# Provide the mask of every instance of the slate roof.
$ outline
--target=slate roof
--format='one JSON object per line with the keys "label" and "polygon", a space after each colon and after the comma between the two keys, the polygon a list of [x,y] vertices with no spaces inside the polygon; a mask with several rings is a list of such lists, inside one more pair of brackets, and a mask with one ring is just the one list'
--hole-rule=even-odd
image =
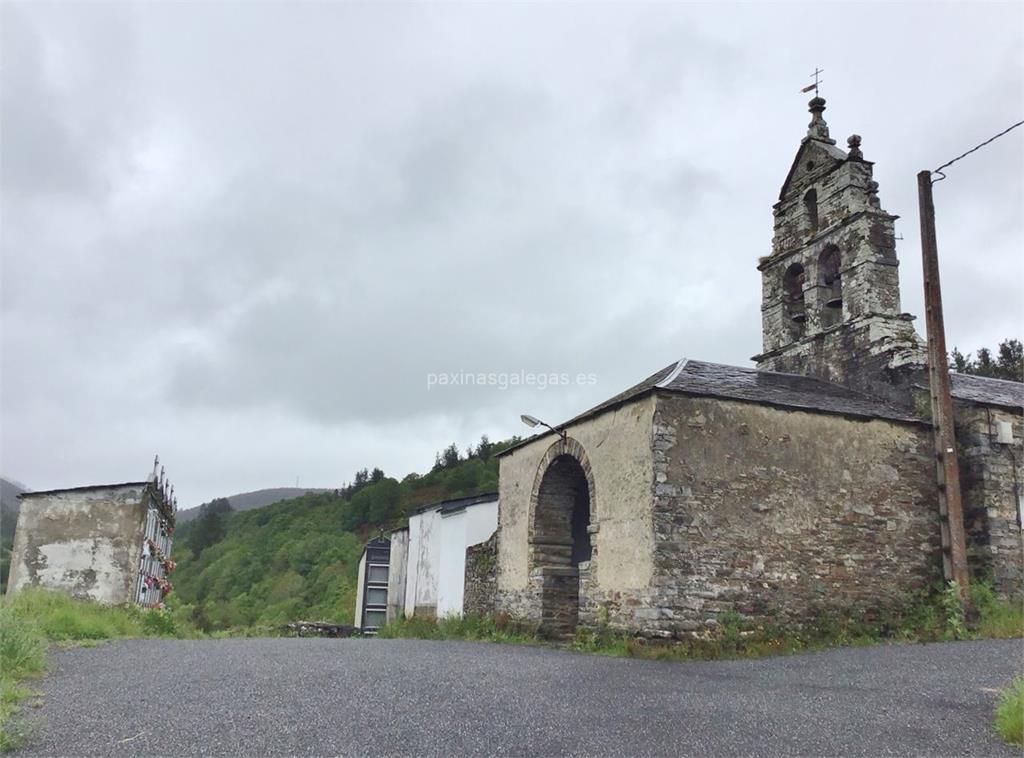
{"label": "slate roof", "polygon": [[27,491],[19,494],[17,499],[28,499],[40,496],[46,496],[56,494],[81,492],[132,487],[145,487],[149,482],[147,481],[141,481],[137,482],[128,482],[113,484],[95,485],[91,485],[36,491]]}
{"label": "slate roof", "polygon": [[955,373],[951,373],[951,393],[954,399],[981,404],[994,405],[1017,409],[1024,409],[1024,383],[992,378]]}
{"label": "slate roof", "polygon": [[438,509],[440,513],[445,514],[451,513],[465,508],[474,505],[486,502],[492,502],[498,499],[498,493],[494,492],[490,492],[477,495],[447,500],[423,506],[414,511],[413,514],[417,515],[431,510]]}
{"label": "slate roof", "polygon": [[763,404],[853,416],[890,419],[902,421],[920,421],[916,416],[895,408],[878,399],[833,383],[801,375],[759,371],[752,369],[690,360],[673,376],[669,376],[659,384],[658,388],[680,393],[751,401]]}
{"label": "slate roof", "polygon": [[[833,383],[805,376],[765,371],[700,361],[683,359],[661,370],[634,386],[562,424],[563,428],[655,391],[664,391],[690,395],[746,401],[772,406],[866,418],[877,418],[920,423],[921,419],[875,398]],[[549,432],[530,437],[498,454],[503,455]]]}

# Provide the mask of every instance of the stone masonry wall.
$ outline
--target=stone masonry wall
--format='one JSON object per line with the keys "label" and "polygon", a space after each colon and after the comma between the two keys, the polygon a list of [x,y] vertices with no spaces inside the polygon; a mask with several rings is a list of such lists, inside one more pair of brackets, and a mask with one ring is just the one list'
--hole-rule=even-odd
{"label": "stone masonry wall", "polygon": [[463,610],[466,615],[489,615],[494,613],[497,588],[497,543],[498,533],[496,532],[485,542],[467,547],[466,552]]}
{"label": "stone masonry wall", "polygon": [[731,610],[756,623],[800,623],[827,614],[851,614],[867,619],[904,606],[911,596],[942,577],[930,431],[926,427],[875,420],[860,420],[705,398],[660,395],[654,424],[656,573],[644,607],[634,609],[635,630],[651,635],[678,636],[716,626],[720,615]]}
{"label": "stone masonry wall", "polygon": [[[1024,540],[1019,519],[1018,498],[1024,473],[1021,467],[1024,456],[1024,415],[1002,408],[956,403],[954,411],[958,444],[965,526],[967,535],[969,566],[974,577],[990,576],[996,591],[1008,596],[1024,594]],[[1014,440],[1012,444],[1001,444],[996,439],[999,421],[1011,422]]]}
{"label": "stone masonry wall", "polygon": [[882,398],[901,407],[910,408],[914,394],[913,385],[928,380],[923,368],[924,360],[923,346],[909,316],[872,316],[838,325],[792,344],[784,350],[760,356],[759,370],[812,376],[848,386],[858,391]]}

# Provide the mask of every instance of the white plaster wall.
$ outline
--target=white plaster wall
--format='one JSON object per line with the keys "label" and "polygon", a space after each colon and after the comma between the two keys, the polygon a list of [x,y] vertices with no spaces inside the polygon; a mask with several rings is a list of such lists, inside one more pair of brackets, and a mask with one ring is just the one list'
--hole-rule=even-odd
{"label": "white plaster wall", "polygon": [[38,546],[38,554],[41,565],[35,570],[37,582],[40,586],[72,592],[76,589],[77,577],[86,572],[94,572],[94,586],[88,590],[89,599],[110,604],[124,602],[123,588],[125,572],[118,564],[119,548],[111,538],[84,538],[52,543]]}
{"label": "white plaster wall", "polygon": [[433,509],[410,517],[409,528],[409,558],[406,585],[405,613],[406,617],[413,616],[417,607],[433,609],[436,613],[440,557],[440,515],[437,509]]}
{"label": "white plaster wall", "polygon": [[463,611],[466,547],[485,541],[492,535],[497,527],[498,499],[492,501],[471,505],[460,511],[446,516],[442,515],[440,521],[441,543],[437,616],[461,615]]}
{"label": "white plaster wall", "polygon": [[[467,516],[466,527],[466,539],[464,548],[481,543],[490,538],[497,528],[499,502],[496,497],[494,500],[470,506],[465,511]],[[465,558],[465,548],[462,552],[464,566]]]}
{"label": "white plaster wall", "polygon": [[457,615],[462,614],[466,531],[466,510],[441,516],[439,527],[440,545],[437,611],[438,617]]}
{"label": "white plaster wall", "polygon": [[407,574],[409,558],[409,529],[402,529],[394,532],[389,536],[391,541],[387,608],[386,617],[389,622],[395,619],[404,612]]}
{"label": "white plaster wall", "polygon": [[362,621],[364,605],[366,565],[367,555],[365,549],[358,564],[357,581],[357,593],[355,607],[354,625],[357,629],[362,627]]}

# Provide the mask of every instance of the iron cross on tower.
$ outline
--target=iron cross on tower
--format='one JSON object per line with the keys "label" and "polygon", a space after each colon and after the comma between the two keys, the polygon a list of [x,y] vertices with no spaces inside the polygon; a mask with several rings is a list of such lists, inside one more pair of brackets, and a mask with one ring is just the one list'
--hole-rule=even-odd
{"label": "iron cross on tower", "polygon": [[816,68],[812,75],[814,78],[814,83],[805,87],[801,91],[803,94],[813,90],[816,98],[819,93],[818,91],[821,80],[819,79],[820,75],[824,70],[820,69],[816,67]]}

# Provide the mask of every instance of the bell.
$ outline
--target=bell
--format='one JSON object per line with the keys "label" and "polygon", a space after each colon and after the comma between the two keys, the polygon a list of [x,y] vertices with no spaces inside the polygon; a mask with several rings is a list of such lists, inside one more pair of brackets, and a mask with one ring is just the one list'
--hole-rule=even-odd
{"label": "bell", "polygon": [[831,291],[829,296],[825,303],[826,307],[836,309],[841,308],[842,304],[842,289],[840,276],[836,275],[829,284]]}
{"label": "bell", "polygon": [[806,322],[806,312],[802,311],[791,314],[791,320],[796,323],[802,323]]}

